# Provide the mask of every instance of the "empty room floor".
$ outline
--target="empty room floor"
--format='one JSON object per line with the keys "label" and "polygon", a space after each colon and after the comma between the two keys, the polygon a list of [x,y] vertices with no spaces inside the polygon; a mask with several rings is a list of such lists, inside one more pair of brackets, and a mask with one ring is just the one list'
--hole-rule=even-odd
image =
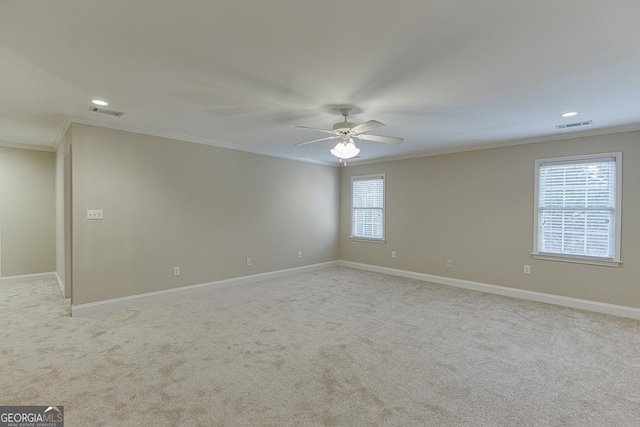
{"label": "empty room floor", "polygon": [[0,285],[0,405],[65,405],[66,426],[585,426],[640,426],[640,322],[345,268],[332,269],[207,291],[191,296],[105,312],[82,318],[69,318],[69,301],[61,298],[54,282]]}

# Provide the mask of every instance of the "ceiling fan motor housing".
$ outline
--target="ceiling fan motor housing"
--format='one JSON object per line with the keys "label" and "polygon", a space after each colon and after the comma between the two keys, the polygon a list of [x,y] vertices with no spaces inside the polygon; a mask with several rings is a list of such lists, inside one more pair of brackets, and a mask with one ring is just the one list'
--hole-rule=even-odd
{"label": "ceiling fan motor housing", "polygon": [[354,123],[349,123],[351,122],[343,121],[345,122],[340,122],[333,125],[333,131],[335,132],[344,133],[348,133],[352,128],[356,126]]}

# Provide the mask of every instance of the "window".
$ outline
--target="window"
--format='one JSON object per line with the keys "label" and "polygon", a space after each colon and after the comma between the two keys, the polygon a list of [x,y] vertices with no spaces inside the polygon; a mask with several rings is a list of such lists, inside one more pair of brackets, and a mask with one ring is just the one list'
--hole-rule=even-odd
{"label": "window", "polygon": [[622,153],[605,154],[536,160],[536,181],[534,257],[618,266],[620,262],[621,190]]}
{"label": "window", "polygon": [[372,175],[370,176],[364,176],[352,177],[352,217],[351,238],[384,241],[384,175]]}

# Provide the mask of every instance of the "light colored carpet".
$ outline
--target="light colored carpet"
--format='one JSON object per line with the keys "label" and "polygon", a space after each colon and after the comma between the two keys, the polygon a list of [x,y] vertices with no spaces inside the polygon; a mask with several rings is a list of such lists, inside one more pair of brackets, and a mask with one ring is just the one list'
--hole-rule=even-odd
{"label": "light colored carpet", "polygon": [[0,286],[0,405],[65,405],[66,426],[596,426],[640,426],[640,322],[343,268],[337,268],[203,293],[194,296],[98,314],[90,318],[69,318],[68,300],[62,300],[53,282]]}

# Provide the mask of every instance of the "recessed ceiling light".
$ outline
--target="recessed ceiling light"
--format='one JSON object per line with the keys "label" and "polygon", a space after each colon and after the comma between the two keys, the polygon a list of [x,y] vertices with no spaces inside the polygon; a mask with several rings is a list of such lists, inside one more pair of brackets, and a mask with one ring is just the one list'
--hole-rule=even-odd
{"label": "recessed ceiling light", "polygon": [[98,99],[93,99],[91,102],[96,105],[101,106],[106,106],[109,104],[106,101]]}
{"label": "recessed ceiling light", "polygon": [[569,111],[564,113],[560,116],[567,118],[568,117],[572,117],[577,115],[580,113],[577,111]]}

